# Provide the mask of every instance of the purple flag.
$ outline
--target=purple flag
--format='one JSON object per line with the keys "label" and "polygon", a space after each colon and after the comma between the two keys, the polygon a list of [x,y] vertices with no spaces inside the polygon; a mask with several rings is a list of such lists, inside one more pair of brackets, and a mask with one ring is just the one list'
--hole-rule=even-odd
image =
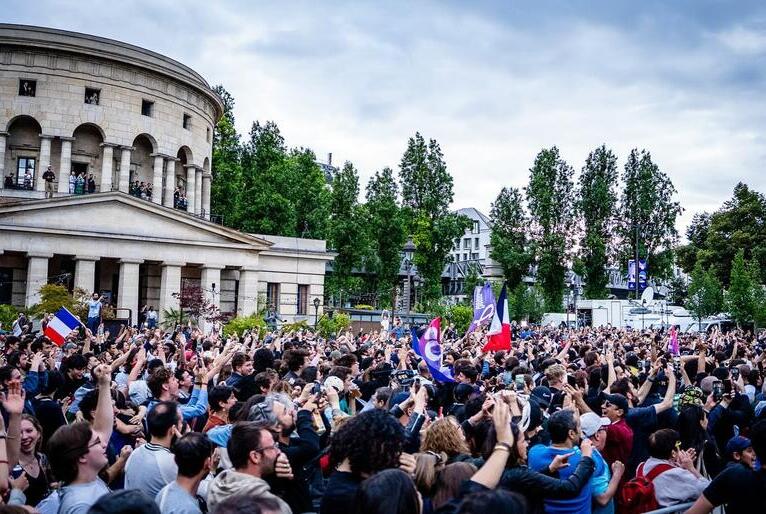
{"label": "purple flag", "polygon": [[490,283],[485,283],[484,286],[476,286],[473,295],[474,318],[466,333],[472,333],[478,327],[488,325],[492,320],[495,312],[496,304]]}

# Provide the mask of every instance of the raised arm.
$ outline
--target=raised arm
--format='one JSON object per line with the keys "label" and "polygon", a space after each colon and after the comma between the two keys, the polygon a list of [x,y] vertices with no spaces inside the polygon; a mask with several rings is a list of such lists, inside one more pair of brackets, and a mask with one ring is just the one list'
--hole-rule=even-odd
{"label": "raised arm", "polygon": [[470,480],[490,489],[494,489],[499,483],[506,465],[507,460],[510,455],[510,450],[514,444],[514,440],[510,424],[510,415],[508,407],[504,402],[495,402],[492,416],[497,438],[497,442],[490,456],[481,468],[473,475]]}
{"label": "raised arm", "polygon": [[676,391],[677,382],[673,368],[670,363],[666,368],[665,372],[668,378],[668,386],[662,402],[654,405],[657,415],[673,407],[673,402]]}
{"label": "raised arm", "polygon": [[9,416],[8,426],[6,440],[6,448],[8,459],[8,468],[11,469],[17,464],[20,452],[20,431],[21,415],[23,411],[25,402],[25,392],[19,380],[11,380],[8,384],[8,389],[2,400],[2,404]]}
{"label": "raised arm", "polygon": [[113,431],[114,418],[111,393],[111,367],[105,364],[101,364],[92,370],[97,379],[99,395],[92,425],[92,430],[100,434],[104,444],[108,443]]}

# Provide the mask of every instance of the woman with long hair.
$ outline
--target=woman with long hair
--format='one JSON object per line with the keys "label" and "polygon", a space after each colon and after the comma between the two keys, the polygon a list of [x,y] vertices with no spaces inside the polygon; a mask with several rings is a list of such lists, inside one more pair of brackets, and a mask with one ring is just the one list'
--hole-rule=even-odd
{"label": "woman with long hair", "polygon": [[689,405],[681,409],[678,420],[678,426],[682,450],[694,449],[696,453],[696,467],[703,475],[713,478],[720,472],[724,465],[723,460],[720,455],[715,440],[709,432],[707,414],[701,405]]}
{"label": "woman with long hair", "polygon": [[43,435],[42,427],[36,418],[27,414],[22,414],[20,429],[20,444],[19,465],[21,469],[15,468],[12,472],[13,478],[18,478],[22,473],[26,474],[30,486],[25,491],[27,505],[35,506],[48,495],[51,478],[51,472],[47,457],[41,450]]}

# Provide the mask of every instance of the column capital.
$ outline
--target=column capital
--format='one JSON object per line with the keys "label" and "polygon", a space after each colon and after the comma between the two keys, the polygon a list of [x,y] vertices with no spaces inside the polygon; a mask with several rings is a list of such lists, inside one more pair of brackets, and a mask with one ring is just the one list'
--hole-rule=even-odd
{"label": "column capital", "polygon": [[9,133],[5,131],[0,131],[0,137],[5,137],[9,136]]}
{"label": "column capital", "polygon": [[155,158],[158,157],[165,159],[171,158],[169,155],[157,152],[155,153],[151,153],[150,156]]}
{"label": "column capital", "polygon": [[206,265],[204,264],[199,267],[202,269],[218,270],[222,270],[226,268],[226,266],[220,265]]}
{"label": "column capital", "polygon": [[252,272],[254,273],[259,271],[259,269],[258,268],[242,266],[237,269],[241,272]]}
{"label": "column capital", "polygon": [[202,179],[212,179],[212,173],[203,171]]}
{"label": "column capital", "polygon": [[185,262],[177,261],[164,261],[160,263],[161,268],[162,267],[183,267],[187,264]]}
{"label": "column capital", "polygon": [[121,264],[143,264],[145,260],[141,259],[120,259],[119,262]]}
{"label": "column capital", "polygon": [[72,142],[77,138],[65,136],[60,136],[59,139],[63,142]]}
{"label": "column capital", "polygon": [[74,260],[78,261],[82,260],[83,261],[97,261],[101,259],[101,257],[99,256],[78,255],[74,255]]}
{"label": "column capital", "polygon": [[199,166],[192,164],[187,164],[183,165],[183,168],[190,169],[194,169],[195,171],[199,169],[200,170]]}
{"label": "column capital", "polygon": [[35,252],[27,252],[27,257],[30,258],[44,258],[49,259],[53,257],[53,253]]}
{"label": "column capital", "polygon": [[165,156],[165,159],[170,162],[180,162],[181,159],[176,157],[169,156]]}
{"label": "column capital", "polygon": [[51,140],[55,138],[55,136],[46,134],[40,134],[39,137],[41,140],[44,139]]}
{"label": "column capital", "polygon": [[109,147],[114,148],[118,148],[121,146],[120,145],[116,143],[104,142],[99,144],[100,147],[103,148]]}
{"label": "column capital", "polygon": [[122,150],[131,152],[135,150],[135,147],[126,145],[121,145],[118,147]]}

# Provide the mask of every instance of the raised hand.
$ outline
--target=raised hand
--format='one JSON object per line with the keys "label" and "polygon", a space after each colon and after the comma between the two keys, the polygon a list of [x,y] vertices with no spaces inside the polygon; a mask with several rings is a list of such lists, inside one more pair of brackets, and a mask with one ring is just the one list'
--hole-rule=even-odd
{"label": "raised hand", "polygon": [[22,387],[20,380],[11,380],[8,384],[7,392],[2,399],[2,404],[8,414],[14,414],[19,415],[23,412],[25,401],[25,392]]}

